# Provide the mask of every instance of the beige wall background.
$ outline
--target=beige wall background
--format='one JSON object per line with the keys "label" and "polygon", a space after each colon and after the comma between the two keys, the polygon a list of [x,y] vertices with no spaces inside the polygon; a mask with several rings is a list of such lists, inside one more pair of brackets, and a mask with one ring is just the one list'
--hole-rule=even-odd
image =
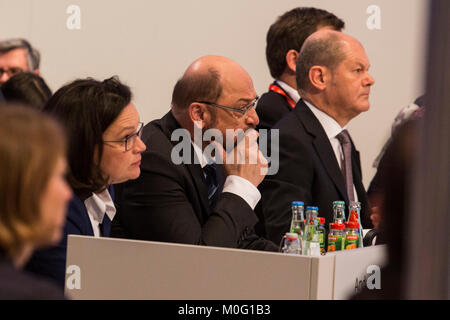
{"label": "beige wall background", "polygon": [[[272,80],[265,59],[265,37],[270,24],[284,12],[298,6],[313,6],[331,11],[346,22],[345,32],[359,39],[364,46],[371,63],[371,73],[377,81],[371,92],[371,109],[353,120],[349,126],[349,130],[361,154],[364,182],[367,187],[375,172],[372,163],[390,133],[390,127],[397,112],[423,93],[425,74],[425,51],[428,20],[428,0],[341,0],[337,1],[323,0],[296,1],[292,0],[170,0],[164,1],[142,0],[115,1],[96,0],[0,0],[0,39],[15,37],[25,37],[42,53],[41,73],[54,91],[65,83],[80,77],[92,77],[100,79],[117,75],[132,88],[135,96],[134,101],[144,122],[148,122],[163,115],[169,110],[172,88],[189,64],[197,57],[208,54],[216,54],[230,57],[242,65],[253,78],[255,87],[259,94],[264,93]],[[369,30],[366,23],[370,15],[366,11],[371,4],[380,7],[381,30]],[[65,12],[70,5],[80,6],[81,29],[69,30],[65,24],[72,14]]]}

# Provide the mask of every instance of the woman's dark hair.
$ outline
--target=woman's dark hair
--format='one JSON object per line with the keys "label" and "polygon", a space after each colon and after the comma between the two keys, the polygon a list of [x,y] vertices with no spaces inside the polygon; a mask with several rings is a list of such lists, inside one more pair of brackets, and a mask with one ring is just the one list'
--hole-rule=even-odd
{"label": "woman's dark hair", "polygon": [[41,110],[53,94],[43,78],[33,73],[26,72],[22,72],[12,77],[2,85],[1,90],[7,102],[23,104]]}
{"label": "woman's dark hair", "polygon": [[101,82],[90,78],[77,80],[62,87],[53,95],[44,108],[44,112],[51,114],[61,122],[66,130],[68,138],[68,161],[70,170],[67,179],[76,194],[84,199],[95,193],[100,192],[108,186],[108,177],[104,176],[100,169],[103,147],[103,140],[102,135],[131,101],[132,95],[129,87],[121,83],[117,77],[112,77]]}

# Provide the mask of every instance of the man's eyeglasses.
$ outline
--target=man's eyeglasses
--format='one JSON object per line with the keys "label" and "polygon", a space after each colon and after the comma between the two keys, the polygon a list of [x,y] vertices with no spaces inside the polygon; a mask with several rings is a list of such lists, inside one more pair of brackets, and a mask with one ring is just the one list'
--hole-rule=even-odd
{"label": "man's eyeglasses", "polygon": [[16,67],[12,68],[6,69],[3,68],[0,68],[0,78],[5,73],[10,77],[11,77],[19,73],[23,72],[24,71],[20,68]]}
{"label": "man's eyeglasses", "polygon": [[139,124],[138,129],[136,133],[131,135],[127,135],[124,139],[120,140],[112,141],[102,141],[105,143],[119,143],[125,147],[125,152],[130,150],[134,148],[136,141],[137,137],[141,138],[142,134],[143,124],[143,122],[139,122]]}
{"label": "man's eyeglasses", "polygon": [[256,97],[250,104],[242,108],[236,108],[220,105],[219,105],[215,103],[204,101],[197,101],[197,103],[201,103],[209,105],[214,107],[223,109],[228,110],[239,113],[242,116],[246,115],[247,112],[253,108],[256,108],[257,100],[258,102],[259,97]]}

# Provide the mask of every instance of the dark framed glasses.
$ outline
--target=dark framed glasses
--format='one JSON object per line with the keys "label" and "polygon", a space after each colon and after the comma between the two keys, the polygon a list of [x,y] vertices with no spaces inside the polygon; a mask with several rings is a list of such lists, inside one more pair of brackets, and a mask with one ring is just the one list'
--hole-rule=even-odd
{"label": "dark framed glasses", "polygon": [[131,135],[127,135],[124,139],[120,140],[110,141],[102,141],[105,143],[117,143],[125,146],[125,152],[130,150],[134,148],[136,141],[137,137],[141,138],[144,123],[143,122],[139,122],[138,128],[137,132]]}
{"label": "dark framed glasses", "polygon": [[0,68],[0,78],[5,73],[10,77],[11,77],[24,71],[22,69],[17,67],[13,67],[8,69]]}
{"label": "dark framed glasses", "polygon": [[218,108],[228,110],[239,113],[242,116],[246,115],[247,112],[253,108],[256,108],[257,100],[258,102],[259,97],[256,97],[250,104],[242,108],[236,108],[225,106],[210,102],[206,101],[196,101],[197,103],[201,103],[212,106]]}

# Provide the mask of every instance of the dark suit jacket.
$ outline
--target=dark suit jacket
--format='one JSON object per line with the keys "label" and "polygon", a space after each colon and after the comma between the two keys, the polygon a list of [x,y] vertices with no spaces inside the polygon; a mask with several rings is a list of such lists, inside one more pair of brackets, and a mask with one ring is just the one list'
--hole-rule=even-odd
{"label": "dark suit jacket", "polygon": [[2,252],[0,252],[0,300],[11,299],[15,300],[22,299],[30,300],[31,299],[60,300],[65,298],[62,290],[51,283],[42,279],[40,279],[34,275],[16,268],[10,259]]}
{"label": "dark suit jacket", "polygon": [[[284,96],[278,93],[272,91],[268,91],[261,96],[258,102],[256,110],[259,118],[259,123],[256,129],[271,129],[285,114],[289,113],[292,109]],[[281,87],[279,88],[284,91]]]}
{"label": "dark suit jacket", "polygon": [[[277,246],[266,240],[259,238],[254,232],[253,228],[257,221],[257,217],[249,205],[240,197],[231,193],[221,193],[214,208],[210,211],[208,207],[207,186],[200,164],[174,164],[171,159],[171,150],[179,141],[171,142],[172,132],[180,127],[170,111],[162,119],[153,121],[144,127],[142,138],[148,149],[142,154],[141,174],[138,179],[124,183],[116,188],[116,206],[118,211],[113,222],[112,236],[154,241],[158,241],[224,247],[277,251]],[[118,225],[123,231],[116,232]],[[192,147],[191,154],[195,155]]]}
{"label": "dark suit jacket", "polygon": [[[89,218],[88,213],[83,200],[75,195],[69,204],[63,236],[59,244],[51,248],[35,251],[32,257],[25,268],[29,271],[39,275],[47,277],[55,281],[63,289],[65,285],[66,258],[67,248],[67,236],[70,234],[90,236],[94,236],[91,222]],[[114,198],[113,187],[109,187],[109,191],[113,200]]]}
{"label": "dark suit jacket", "polygon": [[[348,206],[349,201],[346,192],[344,178],[341,172],[330,142],[323,128],[318,120],[307,106],[301,99],[293,110],[275,125],[273,129],[279,129],[279,151],[280,167],[276,175],[266,177],[259,187],[262,195],[262,199],[257,210],[263,227],[258,226],[259,233],[272,241],[279,242],[284,234],[289,230],[291,218],[291,201],[304,201],[306,206],[319,206],[319,216],[326,218],[326,227],[333,220],[332,202],[338,200],[344,200]],[[362,178],[359,154],[352,143],[352,158],[354,183],[358,197],[362,207],[361,212],[361,220],[365,229],[372,226],[368,214],[367,196],[362,182]]]}

